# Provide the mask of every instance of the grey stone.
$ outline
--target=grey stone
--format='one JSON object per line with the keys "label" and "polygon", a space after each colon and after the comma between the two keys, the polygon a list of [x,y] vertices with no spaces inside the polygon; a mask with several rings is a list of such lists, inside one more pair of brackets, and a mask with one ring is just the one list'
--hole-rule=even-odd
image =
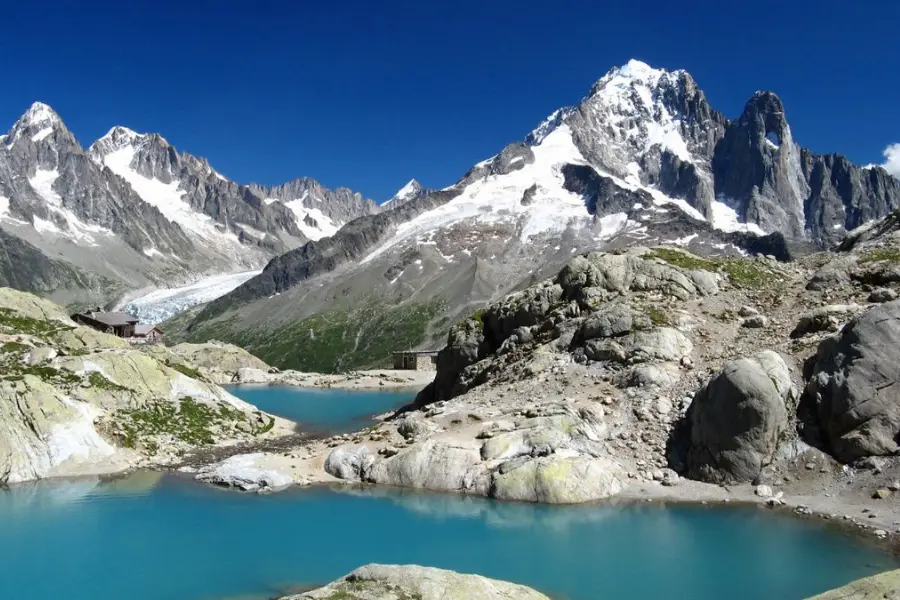
{"label": "grey stone", "polygon": [[778,440],[787,427],[787,413],[786,402],[792,395],[790,372],[783,359],[777,353],[766,350],[747,358],[731,361],[696,394],[689,410],[688,417],[690,425],[690,447],[687,458],[688,472],[691,478],[714,482],[749,482],[757,478],[763,467],[771,462],[777,449]]}
{"label": "grey stone", "polygon": [[878,303],[889,302],[898,299],[898,294],[895,290],[888,288],[878,288],[870,293],[868,300],[869,302]]}
{"label": "grey stone", "polygon": [[875,455],[893,455],[898,451],[897,438],[900,433],[900,405],[897,401],[900,376],[900,301],[893,301],[875,307],[847,324],[837,339],[827,340],[820,345],[806,390],[807,397],[812,402],[820,425],[835,456],[845,462],[852,462],[863,457]]}
{"label": "grey stone", "polygon": [[742,326],[746,328],[764,328],[768,326],[768,319],[763,315],[755,315],[744,318],[742,321]]}
{"label": "grey stone", "polygon": [[340,479],[359,481],[363,479],[375,460],[369,448],[363,444],[352,448],[342,447],[335,448],[327,457],[324,466],[325,471],[331,475]]}
{"label": "grey stone", "polygon": [[324,587],[297,595],[284,597],[280,600],[333,600],[339,598],[359,600],[400,600],[408,598],[431,600],[477,599],[482,600],[550,600],[547,596],[525,586],[487,578],[479,575],[468,575],[435,568],[412,565],[403,566],[370,564],[360,568]]}

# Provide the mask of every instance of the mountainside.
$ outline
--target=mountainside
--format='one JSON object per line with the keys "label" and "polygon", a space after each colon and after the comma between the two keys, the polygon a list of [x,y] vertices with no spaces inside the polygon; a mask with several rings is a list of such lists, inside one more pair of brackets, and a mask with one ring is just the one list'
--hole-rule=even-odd
{"label": "mountainside", "polygon": [[[195,281],[199,276],[259,268],[275,255],[334,232],[342,223],[379,210],[374,203],[345,189],[330,191],[305,178],[274,188],[242,185],[224,178],[203,159],[179,152],[158,134],[140,134],[123,127],[114,127],[85,151],[52,108],[37,102],[0,139],[0,227],[7,242],[32,256],[8,283],[42,294],[48,285],[31,283],[49,280],[65,288],[93,289],[90,294],[59,295],[59,301],[103,303],[116,297],[122,290]],[[299,188],[316,190],[310,209],[301,194],[290,194]],[[115,282],[102,288],[83,285],[76,280],[85,279]],[[7,271],[5,257],[0,264]]]}
{"label": "mountainside", "polygon": [[706,256],[769,254],[782,260],[835,243],[848,231],[900,205],[900,183],[879,167],[857,167],[838,155],[816,155],[794,142],[781,101],[771,92],[756,92],[738,119],[732,121],[710,107],[693,78],[684,71],[666,72],[633,60],[602,77],[578,106],[557,110],[526,137],[472,167],[456,184],[440,191],[417,190],[414,181],[385,206],[389,210],[350,222],[331,238],[310,242],[271,261],[261,273],[226,296],[210,303],[183,333],[189,339],[224,339],[243,345],[277,366],[327,370],[387,364],[390,350],[441,345],[449,322],[511,291],[522,288],[562,267],[575,253],[669,242]]}

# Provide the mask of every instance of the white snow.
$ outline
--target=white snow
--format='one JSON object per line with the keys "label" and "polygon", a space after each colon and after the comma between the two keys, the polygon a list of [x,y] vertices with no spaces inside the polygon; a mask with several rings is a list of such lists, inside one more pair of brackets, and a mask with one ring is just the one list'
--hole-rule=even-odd
{"label": "white snow", "polygon": [[28,182],[34,190],[47,204],[51,211],[62,216],[68,225],[68,231],[59,228],[54,222],[34,216],[34,227],[39,233],[65,236],[80,244],[90,246],[98,246],[97,236],[110,236],[114,235],[112,231],[97,225],[83,222],[70,210],[63,206],[62,199],[52,186],[59,176],[56,170],[37,169],[34,176]]}
{"label": "white snow", "polygon": [[38,142],[44,139],[54,132],[52,127],[45,127],[35,134],[31,138],[33,142]]}
{"label": "white snow", "polygon": [[717,200],[712,202],[711,206],[712,210],[713,226],[717,229],[727,232],[745,231],[759,235],[767,235],[758,225],[751,223],[745,223],[741,222],[735,209],[722,200]]}
{"label": "white snow", "polygon": [[0,218],[7,216],[9,214],[10,202],[9,198],[0,195]]}
{"label": "white snow", "polygon": [[684,237],[675,239],[668,242],[675,245],[685,246],[689,245],[691,241],[692,241],[700,235],[695,233]]}
{"label": "white snow", "polygon": [[243,272],[208,277],[188,285],[175,288],[157,290],[144,296],[130,301],[124,306],[124,310],[140,318],[143,323],[157,324],[195,305],[213,300],[228,293],[261,272],[259,271],[247,271]]}
{"label": "white snow", "polygon": [[592,112],[612,127],[610,146],[621,149],[620,156],[635,152],[642,154],[648,151],[655,145],[667,149],[684,161],[689,162],[693,160],[685,140],[680,133],[681,123],[677,115],[672,114],[659,97],[658,90],[661,80],[673,81],[681,75],[680,71],[670,73],[664,70],[652,68],[642,61],[632,60],[625,65],[612,70],[594,85],[589,103]]}
{"label": "white snow", "polygon": [[54,123],[59,121],[58,117],[51,107],[41,102],[34,102],[28,110],[23,116],[23,121],[31,125],[45,123],[45,122]]}
{"label": "white snow", "polygon": [[143,250],[144,254],[149,257],[160,256],[164,256],[162,252],[155,248],[147,248]]}
{"label": "white snow", "polygon": [[214,219],[193,209],[183,198],[186,192],[179,189],[179,181],[168,183],[146,177],[133,170],[130,165],[135,153],[134,146],[128,144],[102,157],[103,164],[128,182],[137,195],[144,201],[154,206],[170,221],[180,226],[186,233],[194,235],[222,251],[238,254],[243,252],[238,236],[234,233],[221,231]]}
{"label": "white snow", "polygon": [[[333,236],[339,229],[341,225],[334,222],[318,208],[311,208],[304,205],[306,194],[304,194],[304,198],[293,200],[283,204],[294,213],[297,225],[300,230],[305,236],[311,240],[317,240],[327,237]],[[314,227],[306,223],[305,218],[307,215],[316,222],[318,226]]]}
{"label": "white snow", "polygon": [[[531,237],[552,232],[559,233],[570,227],[588,227],[592,220],[582,197],[564,189],[560,170],[563,164],[587,164],[573,142],[568,125],[562,124],[546,136],[540,144],[532,147],[534,162],[505,175],[492,175],[472,182],[454,199],[399,226],[394,236],[363,259],[363,263],[369,262],[393,246],[411,238],[421,237],[430,231],[470,219],[480,223],[489,223],[517,221],[523,223],[520,238],[525,243]],[[520,200],[525,191],[534,184],[538,185],[531,204],[522,207]],[[604,229],[603,235],[611,234]]]}

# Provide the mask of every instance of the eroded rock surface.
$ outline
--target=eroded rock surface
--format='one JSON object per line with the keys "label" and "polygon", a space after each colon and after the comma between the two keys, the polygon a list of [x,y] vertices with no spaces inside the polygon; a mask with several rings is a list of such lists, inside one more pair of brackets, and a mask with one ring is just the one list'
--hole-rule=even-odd
{"label": "eroded rock surface", "polygon": [[340,579],[322,588],[301,594],[282,598],[282,600],[301,600],[305,599],[334,600],[339,598],[349,600],[406,600],[415,598],[421,600],[550,600],[547,596],[525,586],[474,575],[463,574],[441,569],[411,565],[382,565],[372,564],[360,568]]}

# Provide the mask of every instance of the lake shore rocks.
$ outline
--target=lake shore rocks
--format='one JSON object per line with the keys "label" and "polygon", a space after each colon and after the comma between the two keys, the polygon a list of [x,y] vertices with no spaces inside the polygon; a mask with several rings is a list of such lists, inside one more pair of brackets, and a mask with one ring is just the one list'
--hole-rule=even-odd
{"label": "lake shore rocks", "polygon": [[478,575],[461,574],[453,571],[414,565],[385,565],[371,564],[359,568],[340,579],[316,590],[284,597],[280,600],[334,600],[339,598],[349,600],[402,600],[406,599],[433,600],[551,600],[547,596],[525,586],[488,578]]}

